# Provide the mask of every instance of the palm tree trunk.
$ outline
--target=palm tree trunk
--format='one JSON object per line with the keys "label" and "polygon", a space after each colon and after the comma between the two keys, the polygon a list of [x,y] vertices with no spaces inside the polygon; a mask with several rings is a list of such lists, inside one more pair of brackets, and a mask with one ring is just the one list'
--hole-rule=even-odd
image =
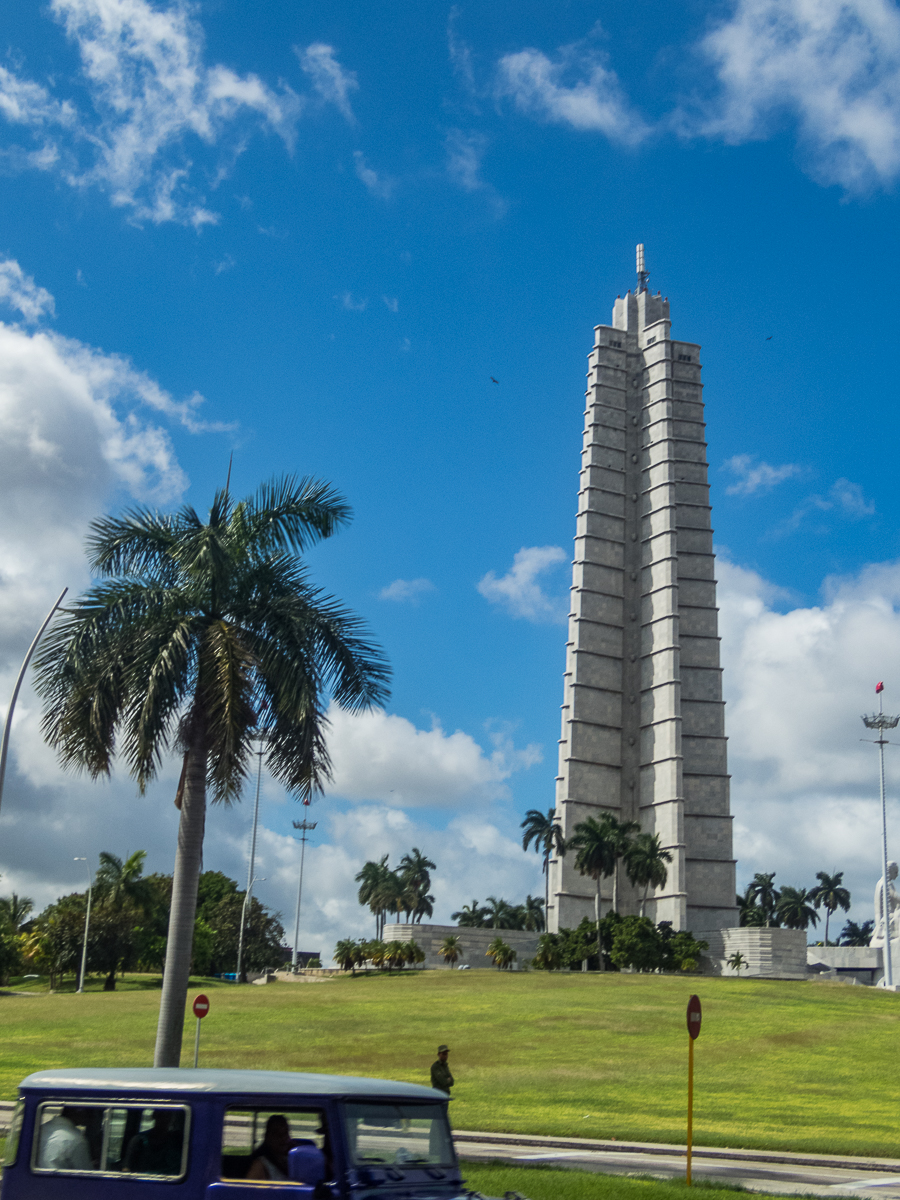
{"label": "palm tree trunk", "polygon": [[162,993],[154,1061],[156,1067],[179,1067],[192,952],[194,927],[205,824],[206,797],[207,753],[202,730],[193,734],[189,749],[175,863]]}
{"label": "palm tree trunk", "polygon": [[545,930],[549,930],[549,867],[550,851],[548,847],[544,857],[545,885],[545,898],[544,921],[544,926]]}
{"label": "palm tree trunk", "polygon": [[615,862],[613,876],[613,890],[612,911],[618,912],[618,877],[619,879],[618,865],[619,861],[617,856]]}
{"label": "palm tree trunk", "polygon": [[830,911],[826,905],[826,915],[825,938],[825,946],[827,947],[829,943],[828,939],[829,925]]}
{"label": "palm tree trunk", "polygon": [[644,894],[642,899],[640,912],[640,916],[643,918],[645,915],[645,909],[647,898],[648,898],[649,888],[649,879],[645,887]]}
{"label": "palm tree trunk", "polygon": [[604,966],[602,940],[600,927],[601,909],[601,876],[598,872],[597,879],[596,908],[597,932],[598,964],[600,972],[604,970]]}

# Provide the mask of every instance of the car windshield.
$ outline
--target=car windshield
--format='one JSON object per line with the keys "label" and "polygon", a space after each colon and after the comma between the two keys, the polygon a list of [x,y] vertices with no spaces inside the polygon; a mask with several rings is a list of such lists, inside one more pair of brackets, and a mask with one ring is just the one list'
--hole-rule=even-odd
{"label": "car windshield", "polygon": [[422,1165],[437,1166],[454,1166],[452,1143],[444,1106],[436,1104],[373,1104],[347,1104],[344,1108],[347,1138],[351,1159],[358,1165],[388,1164],[397,1167]]}

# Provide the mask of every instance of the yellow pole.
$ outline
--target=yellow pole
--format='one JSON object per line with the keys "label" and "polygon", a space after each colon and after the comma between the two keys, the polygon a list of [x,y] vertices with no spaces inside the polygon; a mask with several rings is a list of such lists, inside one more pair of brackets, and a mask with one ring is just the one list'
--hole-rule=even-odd
{"label": "yellow pole", "polygon": [[694,1038],[689,1036],[688,1088],[687,1131],[687,1153],[686,1186],[692,1186],[692,1136],[693,1114],[693,1085],[694,1063]]}

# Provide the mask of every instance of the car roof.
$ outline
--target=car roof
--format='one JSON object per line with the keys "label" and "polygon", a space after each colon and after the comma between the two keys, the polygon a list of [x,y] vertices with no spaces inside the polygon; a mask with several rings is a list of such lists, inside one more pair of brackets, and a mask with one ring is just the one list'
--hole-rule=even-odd
{"label": "car roof", "polygon": [[428,1101],[447,1101],[446,1094],[433,1088],[397,1081],[361,1077],[280,1071],[176,1068],[86,1068],[45,1070],[28,1075],[19,1085],[22,1090],[89,1090],[148,1093],[152,1091],[252,1096],[261,1095],[323,1095],[365,1099],[400,1099]]}

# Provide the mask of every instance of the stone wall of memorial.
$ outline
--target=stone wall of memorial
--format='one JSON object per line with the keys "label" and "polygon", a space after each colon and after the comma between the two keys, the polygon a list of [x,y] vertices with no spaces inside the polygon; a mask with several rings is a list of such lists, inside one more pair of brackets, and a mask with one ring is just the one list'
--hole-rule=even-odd
{"label": "stone wall of memorial", "polygon": [[460,956],[453,968],[465,965],[473,969],[494,969],[492,960],[486,954],[487,948],[498,936],[516,952],[517,958],[511,969],[522,969],[536,954],[540,933],[514,930],[482,929],[437,925],[399,923],[385,926],[384,937],[385,942],[406,942],[414,940],[426,953],[425,967],[448,969],[447,963],[439,954],[441,944],[448,937],[457,935],[460,939]]}

